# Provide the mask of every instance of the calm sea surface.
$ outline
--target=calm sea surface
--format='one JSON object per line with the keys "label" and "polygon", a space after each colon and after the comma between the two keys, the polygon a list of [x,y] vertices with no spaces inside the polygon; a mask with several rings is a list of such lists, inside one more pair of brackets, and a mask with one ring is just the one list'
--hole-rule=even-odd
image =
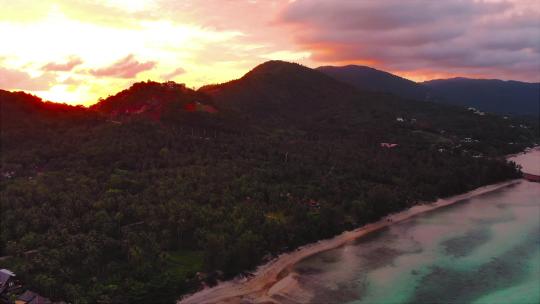
{"label": "calm sea surface", "polygon": [[[310,257],[297,264],[289,275],[292,287],[277,297],[286,302],[337,303],[371,303],[375,304],[394,303],[432,303],[540,304],[540,183],[522,182],[425,214],[359,239],[354,243]],[[540,165],[540,150],[513,159],[525,168]]]}

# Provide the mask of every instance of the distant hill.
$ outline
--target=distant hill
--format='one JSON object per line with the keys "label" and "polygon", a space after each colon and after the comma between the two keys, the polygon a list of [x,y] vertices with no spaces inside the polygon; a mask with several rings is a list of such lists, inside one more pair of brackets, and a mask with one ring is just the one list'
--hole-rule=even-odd
{"label": "distant hill", "polygon": [[0,89],[0,114],[3,128],[10,127],[19,127],[25,125],[32,125],[44,123],[58,125],[70,121],[78,120],[82,119],[95,118],[87,113],[87,109],[81,106],[73,106],[65,104],[44,101],[39,97],[23,92],[11,92]]}
{"label": "distant hill", "polygon": [[344,67],[326,66],[315,69],[336,79],[349,84],[361,90],[370,91],[375,91],[394,94],[405,98],[421,100],[425,100],[428,95],[428,90],[420,84],[384,71],[365,66],[349,65]]}
{"label": "distant hill", "polygon": [[484,111],[502,114],[529,115],[539,116],[540,92],[540,83],[529,83],[514,81],[506,81],[491,79],[479,79],[453,78],[451,79],[445,79],[428,81],[422,83],[425,87],[429,88],[437,101],[458,105],[474,107]]}
{"label": "distant hill", "polygon": [[418,83],[392,74],[387,72],[364,66],[349,65],[341,67],[325,66],[316,69],[338,80],[351,85],[358,89],[366,91],[373,91],[393,94],[405,98],[426,101],[432,101],[468,107],[474,107],[482,111],[500,114],[539,116],[540,92],[540,84],[514,81],[505,81],[493,79],[476,79],[458,78],[434,80]]}

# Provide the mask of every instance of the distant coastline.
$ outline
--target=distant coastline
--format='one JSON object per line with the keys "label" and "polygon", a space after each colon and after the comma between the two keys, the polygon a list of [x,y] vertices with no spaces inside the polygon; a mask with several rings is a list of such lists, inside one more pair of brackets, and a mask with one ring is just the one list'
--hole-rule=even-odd
{"label": "distant coastline", "polygon": [[243,303],[246,299],[250,303],[265,303],[274,302],[270,297],[280,289],[277,283],[284,277],[284,273],[288,271],[290,267],[304,259],[318,253],[336,248],[344,245],[361,237],[396,223],[402,222],[418,215],[447,206],[521,182],[521,178],[495,184],[484,186],[462,194],[443,199],[439,199],[435,202],[417,205],[401,212],[389,215],[376,222],[368,224],[351,231],[347,231],[330,239],[323,240],[300,247],[292,252],[282,254],[273,260],[259,267],[249,279],[238,279],[222,282],[217,285],[183,297],[178,303],[186,304],[205,303]]}

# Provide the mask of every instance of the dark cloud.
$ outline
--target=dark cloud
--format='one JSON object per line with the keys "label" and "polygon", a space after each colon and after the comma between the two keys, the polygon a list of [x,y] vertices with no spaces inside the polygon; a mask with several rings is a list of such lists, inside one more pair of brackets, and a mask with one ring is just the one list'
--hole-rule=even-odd
{"label": "dark cloud", "polygon": [[45,73],[38,77],[33,77],[27,73],[22,71],[0,67],[0,88],[10,90],[19,90],[38,91],[47,90],[54,84],[55,80],[55,76],[49,73]]}
{"label": "dark cloud", "polygon": [[405,1],[397,0],[376,1],[364,0],[357,1],[345,0],[332,1],[316,0],[299,0],[292,3],[283,14],[283,20],[302,23],[307,22],[324,26],[330,26],[337,29],[389,30],[398,27],[409,27],[428,26],[436,22],[449,19],[455,20],[474,17],[478,15],[501,11],[506,9],[511,5],[505,2],[493,3],[488,4],[474,1],[454,0],[435,1],[425,0],[409,0]]}
{"label": "dark cloud", "polygon": [[47,71],[70,71],[75,67],[83,63],[83,62],[80,58],[76,57],[72,57],[66,62],[61,63],[53,62],[48,63],[42,67],[42,70]]}
{"label": "dark cloud", "polygon": [[293,33],[297,42],[313,52],[313,60],[321,62],[371,61],[381,68],[403,71],[428,70],[441,73],[450,72],[469,74],[483,74],[506,79],[511,75],[523,80],[538,81],[540,77],[540,10],[517,10],[521,0],[492,2],[471,0],[443,0],[439,1],[417,0],[358,1],[346,0],[327,1],[323,0],[297,0],[289,5],[283,12],[280,18],[281,22],[295,26]]}
{"label": "dark cloud", "polygon": [[129,78],[134,78],[138,73],[149,70],[155,67],[156,62],[152,61],[144,62],[140,62],[136,60],[133,54],[131,54],[107,67],[90,71],[91,74],[98,77],[106,77]]}

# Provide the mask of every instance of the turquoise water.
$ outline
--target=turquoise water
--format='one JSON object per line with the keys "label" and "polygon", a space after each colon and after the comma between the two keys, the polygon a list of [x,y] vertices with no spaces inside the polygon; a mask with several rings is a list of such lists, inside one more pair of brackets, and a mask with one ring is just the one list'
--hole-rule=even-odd
{"label": "turquoise water", "polygon": [[295,265],[290,274],[296,285],[278,296],[284,302],[377,304],[390,303],[435,303],[540,304],[540,184],[523,181],[518,183],[420,216],[387,228],[362,238],[351,244],[310,257]]}

